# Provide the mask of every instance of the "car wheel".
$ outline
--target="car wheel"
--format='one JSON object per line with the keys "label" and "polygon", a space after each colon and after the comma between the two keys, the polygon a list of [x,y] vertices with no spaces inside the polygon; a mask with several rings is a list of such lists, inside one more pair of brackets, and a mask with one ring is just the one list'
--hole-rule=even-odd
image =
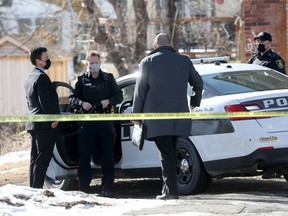
{"label": "car wheel", "polygon": [[177,168],[176,166],[177,171],[177,175],[178,187],[179,194],[184,195],[201,193],[208,188],[211,182],[211,176],[207,173],[199,156],[198,153],[193,145],[189,139],[180,138],[177,143]]}
{"label": "car wheel", "polygon": [[78,189],[78,181],[77,179],[73,179],[57,180],[51,178],[47,176],[45,178],[45,186],[49,189],[60,189],[65,191],[76,190]]}

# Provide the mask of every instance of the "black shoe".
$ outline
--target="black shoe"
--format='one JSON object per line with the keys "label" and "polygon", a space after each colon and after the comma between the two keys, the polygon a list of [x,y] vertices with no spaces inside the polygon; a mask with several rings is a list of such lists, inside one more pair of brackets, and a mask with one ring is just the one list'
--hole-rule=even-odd
{"label": "black shoe", "polygon": [[156,196],[156,199],[159,200],[168,200],[175,199],[179,199],[179,197],[180,196],[176,195],[163,194],[161,195]]}
{"label": "black shoe", "polygon": [[113,192],[110,190],[102,190],[101,196],[103,197],[114,198]]}
{"label": "black shoe", "polygon": [[87,187],[83,188],[79,188],[79,190],[85,193],[89,194],[90,192],[90,187],[87,188]]}
{"label": "black shoe", "polygon": [[262,176],[263,179],[269,179],[276,178],[276,173],[264,173]]}

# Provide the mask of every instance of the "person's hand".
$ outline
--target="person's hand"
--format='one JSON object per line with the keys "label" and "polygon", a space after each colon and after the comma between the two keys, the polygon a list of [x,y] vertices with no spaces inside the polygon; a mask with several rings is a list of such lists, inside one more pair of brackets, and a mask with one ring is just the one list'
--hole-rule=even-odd
{"label": "person's hand", "polygon": [[109,99],[104,99],[106,100],[102,100],[101,102],[103,109],[107,107],[110,103]]}
{"label": "person's hand", "polygon": [[190,105],[190,111],[193,111],[196,107],[197,106]]}
{"label": "person's hand", "polygon": [[92,106],[91,104],[87,102],[83,102],[82,105],[83,109],[88,111],[89,110],[93,107]]}
{"label": "person's hand", "polygon": [[60,121],[56,121],[51,123],[51,128],[53,128],[53,129],[57,127],[59,122]]}
{"label": "person's hand", "polygon": [[135,125],[141,125],[141,121],[138,121],[136,120],[131,122]]}

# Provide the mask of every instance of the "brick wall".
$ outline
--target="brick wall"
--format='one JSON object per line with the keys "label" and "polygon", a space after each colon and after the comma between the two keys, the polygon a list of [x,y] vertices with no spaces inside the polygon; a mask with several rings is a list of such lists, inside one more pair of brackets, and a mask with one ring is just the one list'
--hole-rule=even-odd
{"label": "brick wall", "polygon": [[272,36],[272,49],[276,52],[283,58],[286,63],[286,72],[288,67],[287,51],[288,47],[287,38],[288,34],[287,31],[286,12],[288,8],[287,4],[288,0],[242,0],[242,5],[241,16],[244,21],[245,49],[246,56],[245,54],[246,62],[251,55],[251,53],[255,51],[254,40],[255,35],[262,31],[268,31]]}

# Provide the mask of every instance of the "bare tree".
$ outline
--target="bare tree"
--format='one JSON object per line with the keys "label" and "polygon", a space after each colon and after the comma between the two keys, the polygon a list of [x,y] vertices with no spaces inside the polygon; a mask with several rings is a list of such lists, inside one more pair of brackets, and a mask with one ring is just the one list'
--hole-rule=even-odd
{"label": "bare tree", "polygon": [[146,43],[147,41],[147,26],[149,18],[147,13],[145,9],[144,11],[143,8],[145,8],[144,1],[134,0],[133,1],[133,6],[135,15],[136,33],[136,38],[134,52],[134,57],[136,62],[137,62],[144,57],[145,51],[147,47]]}
{"label": "bare tree", "polygon": [[[5,35],[5,31],[4,26],[2,20],[0,20],[0,38],[1,38]],[[1,15],[0,14],[0,16],[1,16]]]}
{"label": "bare tree", "polygon": [[98,6],[95,4],[94,0],[84,0],[85,5],[87,9],[89,16],[89,22],[91,25],[91,29],[90,33],[91,37],[93,36],[95,42],[99,44],[105,44],[107,55],[107,60],[113,63],[116,67],[118,71],[120,76],[122,76],[129,73],[129,69],[124,65],[132,65],[136,63],[141,58],[145,55],[146,45],[146,32],[148,20],[148,16],[146,10],[143,10],[144,4],[144,0],[138,1],[133,1],[133,6],[135,15],[135,19],[136,39],[134,44],[128,44],[127,37],[127,30],[124,22],[123,13],[123,9],[121,5],[118,0],[109,0],[113,7],[117,17],[118,22],[117,23],[120,30],[120,39],[121,43],[118,43],[111,33],[109,34],[101,28],[97,14],[100,14]]}
{"label": "bare tree", "polygon": [[121,55],[119,51],[115,46],[115,42],[112,37],[109,36],[105,30],[104,32],[102,28],[101,28],[97,14],[101,14],[99,9],[97,5],[95,4],[94,0],[84,0],[85,4],[87,10],[89,15],[90,33],[91,38],[93,38],[96,43],[101,44],[105,44],[106,48],[107,55],[107,59],[113,63],[116,67],[118,70],[120,75],[124,75],[128,73],[127,69],[125,68],[123,60]]}
{"label": "bare tree", "polygon": [[177,0],[171,0],[170,2],[169,0],[168,11],[169,27],[169,31],[171,38],[172,43],[175,49],[178,50],[179,46],[179,26],[178,28],[177,22],[179,18],[180,2]]}
{"label": "bare tree", "polygon": [[[186,51],[190,52],[191,48],[196,47],[205,49],[212,48],[221,52],[225,52],[231,48],[233,41],[231,35],[232,31],[219,21],[213,22],[212,12],[207,13],[214,8],[212,0],[183,1],[177,0],[162,1],[158,0],[145,2],[144,0],[128,0],[124,1],[118,0],[106,0],[113,6],[117,19],[108,21],[116,26],[116,32],[110,31],[108,26],[104,28],[101,19],[103,16],[100,9],[95,2],[95,0],[88,0],[76,1],[68,0],[64,1],[60,0],[42,0],[56,4],[67,10],[68,1],[78,15],[85,18],[80,18],[81,22],[78,26],[80,30],[84,26],[89,29],[87,36],[82,36],[79,30],[79,40],[93,41],[91,47],[99,49],[106,54],[108,61],[114,64],[118,71],[120,76],[130,73],[144,56],[148,44],[148,48],[154,33],[161,31],[168,33],[171,37],[172,43],[175,49],[183,48],[183,40],[186,47]],[[189,8],[190,12],[186,18],[183,11],[184,7]],[[146,9],[147,2],[155,12],[149,11],[149,17]],[[126,13],[130,8],[133,13]],[[212,4],[207,8],[211,9],[206,9],[207,4]],[[129,3],[129,9],[127,7],[128,1]],[[85,7],[80,7],[82,3]]]}

